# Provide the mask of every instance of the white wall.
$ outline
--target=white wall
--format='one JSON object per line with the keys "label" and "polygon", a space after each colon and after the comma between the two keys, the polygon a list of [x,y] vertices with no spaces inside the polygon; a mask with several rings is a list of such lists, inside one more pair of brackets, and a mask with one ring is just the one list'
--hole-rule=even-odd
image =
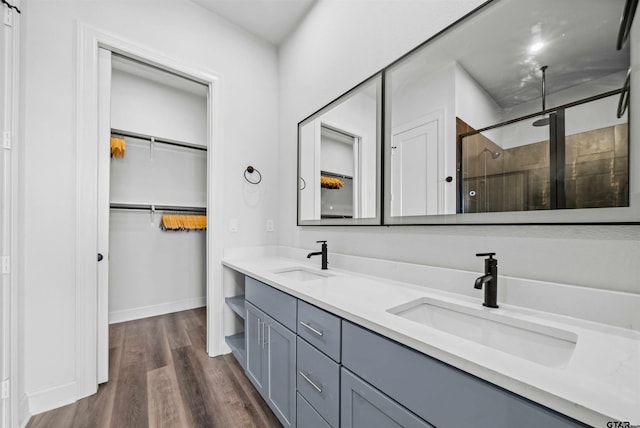
{"label": "white wall", "polygon": [[[112,72],[112,91],[111,126],[116,129],[201,145],[206,145],[207,139],[207,88],[203,85],[192,84],[193,92],[153,80],[147,77],[134,74],[114,68]],[[172,79],[181,79],[172,75]]]}
{"label": "white wall", "polygon": [[[224,146],[224,222],[237,217],[240,231],[217,237],[227,247],[274,244],[276,234],[264,232],[266,219],[276,219],[279,188],[277,150],[277,55],[274,47],[242,31],[187,0],[139,1],[126,2],[111,0],[97,2],[32,0],[23,5],[24,24],[22,35],[24,45],[22,94],[24,154],[22,237],[23,281],[25,313],[25,357],[24,362],[25,390],[31,402],[31,410],[45,410],[51,403],[51,397],[67,397],[75,391],[75,299],[77,287],[74,262],[76,219],[75,123],[76,81],[76,28],[79,21],[195,68],[199,68],[221,75],[221,134]],[[258,168],[264,177],[259,186],[246,185],[242,173],[249,163]]]}
{"label": "white wall", "polygon": [[[125,321],[202,306],[206,299],[206,248],[204,231],[162,231],[159,227],[162,212],[153,215],[149,212],[111,210],[109,220],[109,323]],[[126,137],[126,152],[123,158],[110,158],[110,202],[129,203],[206,207],[207,152],[162,144],[155,144],[152,153],[149,141]],[[130,102],[114,103],[118,110],[125,111]],[[177,132],[181,131],[178,120],[174,119],[172,123]],[[135,101],[137,91],[131,90],[132,99],[127,101]],[[156,127],[148,128],[155,135],[160,135]],[[206,120],[204,104],[200,120]]]}
{"label": "white wall", "polygon": [[[459,117],[476,130],[499,123],[503,120],[501,116],[502,110],[491,97],[468,73],[460,64],[456,64],[455,73],[455,116]],[[499,129],[486,131],[484,135],[491,139],[494,143],[499,144]]]}
{"label": "white wall", "polygon": [[[280,221],[287,226],[279,230],[279,244],[306,248],[316,248],[315,240],[327,239],[330,252],[381,258],[469,270],[482,271],[482,261],[474,256],[476,252],[495,251],[499,260],[500,274],[640,293],[640,263],[640,228],[633,226],[428,226],[420,227],[295,227],[295,188],[283,186],[280,199]],[[281,182],[295,183],[296,123],[340,94],[359,83],[483,1],[432,1],[419,2],[378,1],[374,2],[320,2],[311,11],[304,22],[280,49],[280,150]]]}

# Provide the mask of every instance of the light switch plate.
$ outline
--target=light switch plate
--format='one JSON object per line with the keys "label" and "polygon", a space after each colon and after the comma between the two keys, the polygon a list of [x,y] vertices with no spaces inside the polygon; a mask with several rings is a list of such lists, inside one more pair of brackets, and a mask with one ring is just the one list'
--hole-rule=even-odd
{"label": "light switch plate", "polygon": [[229,222],[229,232],[235,233],[238,232],[239,226],[239,222],[237,218],[231,218]]}
{"label": "light switch plate", "polygon": [[272,219],[268,219],[267,221],[266,219],[266,231],[269,232],[273,232],[274,230],[274,222]]}

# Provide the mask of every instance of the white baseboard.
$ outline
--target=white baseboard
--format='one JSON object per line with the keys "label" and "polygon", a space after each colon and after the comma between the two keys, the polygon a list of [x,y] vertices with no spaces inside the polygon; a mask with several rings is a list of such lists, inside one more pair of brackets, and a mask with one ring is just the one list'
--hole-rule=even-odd
{"label": "white baseboard", "polygon": [[42,390],[31,394],[27,394],[28,404],[28,411],[29,415],[34,415],[75,402],[76,400],[77,389],[76,382],[72,382],[44,390]]}
{"label": "white baseboard", "polygon": [[109,312],[109,324],[111,324],[139,319],[175,312],[201,307],[206,305],[206,297],[202,297],[194,298],[147,306],[123,310]]}

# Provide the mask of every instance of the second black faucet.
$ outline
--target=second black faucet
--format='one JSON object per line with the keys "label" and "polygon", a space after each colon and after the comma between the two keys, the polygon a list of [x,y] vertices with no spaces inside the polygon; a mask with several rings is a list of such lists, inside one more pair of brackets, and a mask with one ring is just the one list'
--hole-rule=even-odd
{"label": "second black faucet", "polygon": [[497,301],[497,285],[498,281],[497,266],[497,259],[492,258],[496,253],[479,253],[475,256],[482,257],[488,257],[485,261],[485,275],[478,277],[475,281],[474,289],[480,289],[484,286],[484,301],[483,305],[490,308],[498,308]]}
{"label": "second black faucet", "polygon": [[322,244],[321,251],[319,252],[312,252],[307,255],[307,258],[311,258],[313,256],[317,255],[321,255],[322,257],[322,269],[327,271],[328,267],[327,245],[327,241],[317,241],[315,242],[320,243]]}

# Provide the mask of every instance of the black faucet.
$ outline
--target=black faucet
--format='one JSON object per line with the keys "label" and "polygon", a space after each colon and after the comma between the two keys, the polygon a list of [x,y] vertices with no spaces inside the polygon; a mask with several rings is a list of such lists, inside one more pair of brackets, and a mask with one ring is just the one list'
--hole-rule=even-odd
{"label": "black faucet", "polygon": [[328,269],[327,250],[327,241],[315,241],[318,243],[322,243],[322,247],[320,252],[313,252],[308,254],[306,258],[310,258],[313,256],[317,255],[321,255],[322,257],[322,267],[323,271]]}
{"label": "black faucet", "polygon": [[497,268],[497,259],[494,259],[495,253],[480,253],[475,255],[481,257],[488,257],[485,261],[485,275],[478,277],[475,281],[475,288],[480,289],[484,286],[484,306],[492,308],[498,308],[497,301],[497,285],[498,281]]}

